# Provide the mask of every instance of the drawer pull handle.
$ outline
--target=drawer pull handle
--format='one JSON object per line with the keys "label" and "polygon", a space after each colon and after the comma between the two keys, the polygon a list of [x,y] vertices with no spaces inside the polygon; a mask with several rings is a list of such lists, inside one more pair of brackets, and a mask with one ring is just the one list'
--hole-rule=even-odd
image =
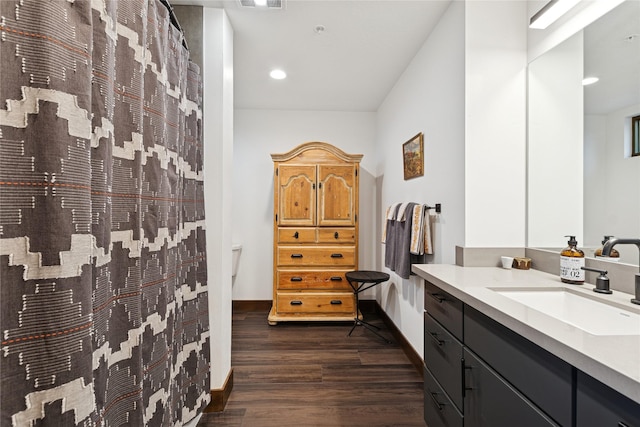
{"label": "drawer pull handle", "polygon": [[291,254],[291,258],[303,258],[303,254]]}
{"label": "drawer pull handle", "polygon": [[434,332],[429,332],[429,334],[434,341],[440,346],[444,345],[445,341],[438,338],[437,337],[438,333]]}
{"label": "drawer pull handle", "polygon": [[432,298],[436,300],[440,303],[442,303],[447,300],[446,299],[443,295],[436,293],[429,293],[429,294]]}
{"label": "drawer pull handle", "polygon": [[466,383],[466,374],[465,370],[471,370],[473,366],[470,366],[466,365],[464,357],[461,361],[462,377],[461,376],[462,393],[463,399],[466,395],[466,391],[470,391],[475,389],[472,387],[468,387]]}
{"label": "drawer pull handle", "polygon": [[296,231],[293,236],[295,239],[298,239],[299,235],[300,234]]}
{"label": "drawer pull handle", "polygon": [[331,258],[341,258],[344,256],[340,253],[333,253],[332,255],[331,253]]}
{"label": "drawer pull handle", "polygon": [[339,233],[337,232],[334,233],[334,238],[337,239],[339,238]]}
{"label": "drawer pull handle", "polygon": [[331,300],[330,304],[333,305],[341,305],[342,303],[342,301],[340,300]]}
{"label": "drawer pull handle", "polygon": [[295,277],[291,277],[290,281],[293,282],[301,282],[303,280],[302,277],[296,276]]}
{"label": "drawer pull handle", "polygon": [[343,280],[341,276],[333,276],[329,279],[332,281],[341,281]]}
{"label": "drawer pull handle", "polygon": [[298,300],[293,300],[289,303],[292,305],[302,305],[302,301]]}
{"label": "drawer pull handle", "polygon": [[442,411],[444,407],[445,404],[438,401],[436,395],[440,393],[434,392],[430,392],[430,395],[434,403],[437,407],[439,411]]}

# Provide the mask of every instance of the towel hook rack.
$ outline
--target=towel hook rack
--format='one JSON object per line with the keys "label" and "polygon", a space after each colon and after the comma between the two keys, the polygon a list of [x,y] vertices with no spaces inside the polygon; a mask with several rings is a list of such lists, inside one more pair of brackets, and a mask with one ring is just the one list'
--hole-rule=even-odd
{"label": "towel hook rack", "polygon": [[438,203],[434,205],[436,206],[434,207],[427,205],[425,205],[426,210],[435,209],[436,214],[437,213],[441,213],[441,205],[442,204]]}

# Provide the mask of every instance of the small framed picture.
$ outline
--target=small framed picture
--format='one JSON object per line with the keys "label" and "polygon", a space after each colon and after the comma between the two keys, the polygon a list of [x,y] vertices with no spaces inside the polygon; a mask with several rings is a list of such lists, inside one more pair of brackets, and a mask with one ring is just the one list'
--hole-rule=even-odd
{"label": "small framed picture", "polygon": [[424,175],[424,162],[423,139],[423,133],[421,132],[403,144],[404,179],[407,180]]}

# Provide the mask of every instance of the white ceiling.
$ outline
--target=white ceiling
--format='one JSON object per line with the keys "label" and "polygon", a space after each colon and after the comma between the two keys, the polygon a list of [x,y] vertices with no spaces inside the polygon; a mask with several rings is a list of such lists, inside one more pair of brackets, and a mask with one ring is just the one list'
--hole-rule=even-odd
{"label": "white ceiling", "polygon": [[630,0],[623,3],[584,29],[584,70],[585,76],[597,76],[600,80],[596,83],[584,88],[585,114],[606,114],[634,104],[640,103],[640,0]]}
{"label": "white ceiling", "polygon": [[[376,111],[426,39],[452,0],[283,0],[284,7],[280,9],[242,8],[236,0],[173,0],[172,4],[197,4],[216,7],[224,7],[234,30],[234,105],[240,109],[320,110],[334,111]],[[277,81],[268,77],[271,68],[283,68],[289,75],[285,80]],[[313,30],[319,25],[325,26],[325,31],[319,34]]]}

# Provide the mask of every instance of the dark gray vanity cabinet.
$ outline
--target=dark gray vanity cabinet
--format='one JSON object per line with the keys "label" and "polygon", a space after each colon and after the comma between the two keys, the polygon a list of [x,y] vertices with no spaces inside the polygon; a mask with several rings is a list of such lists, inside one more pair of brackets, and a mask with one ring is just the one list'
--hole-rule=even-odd
{"label": "dark gray vanity cabinet", "polygon": [[578,370],[577,372],[576,413],[577,426],[582,427],[636,427],[640,426],[640,406],[636,403],[607,386]]}
{"label": "dark gray vanity cabinet", "polygon": [[553,421],[478,357],[465,348],[464,353],[464,376],[465,380],[463,385],[465,389],[464,408],[464,427],[505,426],[532,427],[557,426]]}
{"label": "dark gray vanity cabinet", "polygon": [[[571,366],[530,343],[431,283],[425,281],[424,348],[425,372],[425,391],[424,404],[425,420],[429,426],[461,426],[470,427],[571,425],[571,374]],[[558,388],[557,375],[562,378],[562,385]]]}
{"label": "dark gray vanity cabinet", "polygon": [[569,364],[476,310],[467,305],[464,314],[464,341],[466,346],[474,351],[483,361],[489,365],[514,387],[543,410],[560,425],[571,426],[572,412],[573,367]]}

